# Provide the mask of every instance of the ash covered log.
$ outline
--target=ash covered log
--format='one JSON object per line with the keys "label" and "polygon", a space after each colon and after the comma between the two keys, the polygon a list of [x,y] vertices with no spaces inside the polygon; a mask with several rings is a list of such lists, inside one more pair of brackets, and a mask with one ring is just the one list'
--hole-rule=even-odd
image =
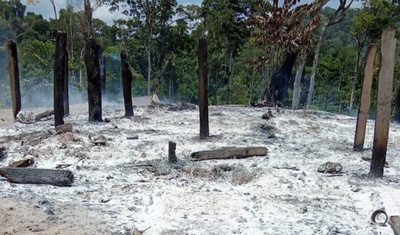
{"label": "ash covered log", "polygon": [[238,159],[251,157],[256,156],[263,156],[267,155],[267,148],[263,147],[242,147],[240,148],[228,148],[215,150],[211,150],[195,152],[192,153],[191,156],[195,161],[207,160],[216,159]]}
{"label": "ash covered log", "polygon": [[35,116],[35,121],[41,121],[39,120],[52,116],[50,115],[54,115],[54,110],[47,110],[44,112],[40,113]]}
{"label": "ash covered log", "polygon": [[74,178],[72,171],[62,170],[45,169],[31,168],[18,168],[8,167],[6,168],[0,168],[0,176],[7,178],[8,181],[12,183],[31,184],[46,184],[58,186],[70,186],[73,184]]}

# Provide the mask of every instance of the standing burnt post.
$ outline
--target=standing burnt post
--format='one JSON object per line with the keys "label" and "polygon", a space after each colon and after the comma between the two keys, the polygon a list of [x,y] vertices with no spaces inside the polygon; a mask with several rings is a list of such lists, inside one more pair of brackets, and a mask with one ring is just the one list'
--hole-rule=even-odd
{"label": "standing burnt post", "polygon": [[17,115],[21,109],[21,95],[20,91],[19,72],[18,61],[17,48],[16,44],[13,40],[9,40],[7,43],[8,56],[9,68],[9,75],[10,81],[11,95],[13,114],[14,119],[15,121]]}
{"label": "standing burnt post", "polygon": [[205,38],[199,38],[198,52],[199,70],[198,69],[199,85],[199,103],[200,125],[200,139],[205,139],[209,137],[209,125],[208,102],[208,90],[207,83],[208,85],[207,68],[208,65],[207,60],[207,43]]}
{"label": "standing burnt post", "polygon": [[376,111],[375,130],[371,164],[369,176],[373,178],[383,177],[384,166],[386,161],[387,144],[388,140],[390,122],[391,108],[391,104],[393,93],[393,82],[395,62],[395,51],[396,47],[395,30],[392,29],[383,30],[381,44],[381,60],[379,76],[378,93],[377,107]]}
{"label": "standing burnt post", "polygon": [[176,150],[176,143],[171,141],[169,141],[169,153],[168,157],[169,163],[175,163],[177,162],[177,158],[175,150]]}
{"label": "standing burnt post", "polygon": [[372,44],[368,46],[367,54],[366,63],[365,63],[364,78],[362,89],[361,100],[357,118],[356,131],[353,148],[354,151],[362,151],[364,147],[365,134],[371,96],[372,79],[373,79],[375,57],[377,49],[377,45]]}
{"label": "standing burnt post", "polygon": [[100,73],[101,79],[101,84],[102,96],[105,96],[106,92],[106,58],[105,58],[103,53],[104,51],[102,47],[100,47],[99,54]]}
{"label": "standing burnt post", "polygon": [[85,50],[85,62],[87,74],[88,88],[87,87],[88,93],[89,117],[89,122],[102,122],[102,110],[101,87],[101,82],[99,60],[98,56],[99,54],[99,45],[97,45],[96,40],[91,38],[87,40]]}
{"label": "standing burnt post", "polygon": [[66,48],[67,42],[67,34],[64,32],[57,32],[56,39],[56,44],[54,66],[54,98],[53,103],[54,107],[55,125],[56,127],[65,123],[63,119],[65,112],[64,106],[65,86],[68,82],[65,78],[67,69],[64,67],[68,65],[65,62],[67,56],[66,52],[67,52]]}
{"label": "standing burnt post", "polygon": [[64,109],[64,116],[68,116],[70,114],[69,103],[69,78],[68,73],[69,75],[68,61],[68,57],[67,44],[64,44],[65,48],[63,49],[65,49],[64,54],[65,52],[64,61],[64,95],[63,99]]}
{"label": "standing burnt post", "polygon": [[132,101],[132,94],[131,92],[132,88],[132,84],[133,78],[132,73],[129,67],[128,60],[128,58],[125,50],[122,50],[120,54],[121,62],[121,74],[122,80],[123,92],[125,111],[125,115],[126,117],[130,117],[134,116],[133,106]]}

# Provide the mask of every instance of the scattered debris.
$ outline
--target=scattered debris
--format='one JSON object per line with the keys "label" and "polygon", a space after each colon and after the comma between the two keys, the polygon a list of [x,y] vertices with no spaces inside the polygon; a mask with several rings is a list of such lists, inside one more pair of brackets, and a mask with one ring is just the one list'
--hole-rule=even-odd
{"label": "scattered debris", "polygon": [[73,164],[57,164],[55,168],[56,169],[63,169],[68,167],[72,165]]}
{"label": "scattered debris", "polygon": [[211,150],[195,152],[192,153],[191,156],[195,161],[207,160],[216,159],[238,159],[251,157],[256,156],[263,156],[267,155],[267,148],[263,147],[243,147],[237,148],[231,147],[233,148],[227,148],[215,150]]}
{"label": "scattered debris", "polygon": [[318,167],[317,171],[319,172],[328,173],[341,173],[343,168],[341,164],[339,163],[330,162],[326,162]]}
{"label": "scattered debris", "polygon": [[296,166],[290,166],[286,164],[281,165],[283,166],[273,166],[274,169],[284,169],[289,170],[300,171],[300,168]]}
{"label": "scattered debris", "polygon": [[134,227],[134,229],[132,233],[132,235],[143,235],[144,232],[151,228],[151,226],[150,226],[144,230],[139,230],[138,228]]}
{"label": "scattered debris", "polygon": [[262,119],[266,119],[267,120],[273,117],[273,115],[271,109],[268,109],[268,111],[262,115]]}
{"label": "scattered debris", "polygon": [[35,123],[36,118],[35,114],[31,111],[20,111],[17,115],[17,121],[18,121],[25,124],[30,124]]}
{"label": "scattered debris", "polygon": [[0,161],[5,158],[7,157],[7,148],[4,146],[0,145]]}
{"label": "scattered debris", "polygon": [[277,128],[273,126],[265,123],[264,123],[260,125],[260,129],[264,132],[266,133],[268,138],[274,138],[276,137],[275,133],[276,129]]}
{"label": "scattered debris", "polygon": [[40,113],[36,115],[35,116],[35,121],[39,121],[43,119],[48,118],[53,115],[54,115],[54,110],[47,110],[44,112]]}
{"label": "scattered debris", "polygon": [[9,164],[9,167],[27,167],[32,166],[35,162],[34,158],[32,157],[33,158],[29,158],[21,160],[15,161]]}
{"label": "scattered debris", "polygon": [[126,139],[127,137],[127,140],[135,140],[139,138],[137,134],[129,134],[131,135],[127,135]]}
{"label": "scattered debris", "polygon": [[96,145],[100,145],[105,146],[107,142],[107,138],[103,135],[96,136],[92,137],[93,136],[89,135],[89,139],[92,143]]}
{"label": "scattered debris", "polygon": [[55,129],[57,134],[71,132],[73,132],[73,127],[72,123],[67,123],[63,124],[58,126],[57,125]]}

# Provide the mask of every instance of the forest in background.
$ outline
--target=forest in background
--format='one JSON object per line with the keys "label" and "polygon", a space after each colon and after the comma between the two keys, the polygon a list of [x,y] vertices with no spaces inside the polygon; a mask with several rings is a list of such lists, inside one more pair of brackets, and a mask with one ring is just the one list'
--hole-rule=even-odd
{"label": "forest in background", "polygon": [[[308,108],[344,113],[355,114],[358,106],[364,67],[365,50],[370,42],[379,45],[382,30],[389,27],[397,27],[400,21],[400,7],[397,1],[377,0],[363,1],[365,7],[344,9],[339,21],[323,29],[338,9],[324,7],[317,11],[313,8],[290,11],[303,3],[290,0],[286,9],[268,4],[264,1],[244,0],[204,0],[201,6],[193,5],[178,5],[175,0],[153,1],[132,1],[128,4],[122,0],[97,1],[114,11],[122,11],[127,17],[115,20],[113,25],[108,25],[100,19],[92,19],[93,35],[101,46],[106,60],[107,100],[116,100],[122,97],[120,65],[120,51],[126,49],[134,78],[132,94],[138,96],[155,93],[163,100],[197,102],[198,96],[197,58],[198,37],[206,37],[208,44],[209,100],[211,105],[228,104],[248,104],[264,98],[284,61],[289,58],[288,51],[296,54],[289,76],[278,81],[287,80],[284,86],[286,95],[277,97],[274,89],[272,94],[283,106],[292,107],[293,87],[297,70],[304,60],[304,68],[300,88],[298,108],[306,108],[315,52],[319,37],[323,33],[315,77],[315,88]],[[17,42],[23,107],[35,105],[52,105],[53,67],[56,32],[60,30],[68,33],[69,71],[71,102],[78,102],[86,99],[86,87],[84,53],[85,33],[83,1],[71,1],[71,5],[65,9],[55,9],[53,18],[45,19],[40,15],[26,11],[26,6],[18,0],[0,0],[0,33],[0,81],[0,107],[10,107],[7,52],[5,44],[10,38]],[[398,52],[395,74],[395,95],[399,89],[400,80]],[[373,114],[376,101],[377,82],[374,78],[371,110]],[[283,28],[290,37],[283,40],[274,33]],[[314,18],[318,20],[315,25],[307,25]],[[398,102],[396,94],[393,100],[395,107]],[[308,41],[297,41],[298,35]],[[376,79],[380,64],[376,63]],[[274,29],[274,23],[281,28]],[[291,26],[296,29],[290,33]],[[268,12],[273,7],[273,13]]]}

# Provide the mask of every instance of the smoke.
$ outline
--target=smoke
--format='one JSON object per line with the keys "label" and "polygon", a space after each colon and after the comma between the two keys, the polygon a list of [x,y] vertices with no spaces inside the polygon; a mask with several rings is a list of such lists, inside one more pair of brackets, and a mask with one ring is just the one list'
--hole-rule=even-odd
{"label": "smoke", "polygon": [[0,47],[0,108],[10,108],[11,106],[11,96],[9,80],[8,65],[7,51],[5,47]]}

